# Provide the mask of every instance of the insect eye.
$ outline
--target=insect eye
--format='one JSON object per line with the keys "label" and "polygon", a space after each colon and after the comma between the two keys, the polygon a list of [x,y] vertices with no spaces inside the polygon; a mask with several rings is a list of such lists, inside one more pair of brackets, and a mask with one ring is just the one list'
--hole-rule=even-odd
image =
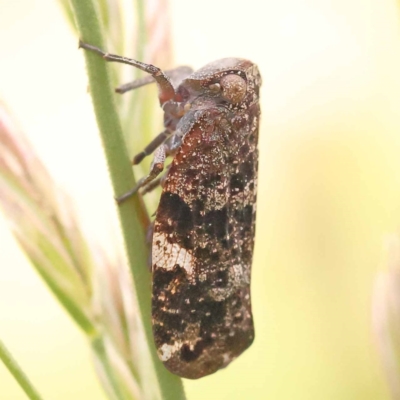
{"label": "insect eye", "polygon": [[222,89],[222,97],[226,100],[232,103],[238,103],[243,100],[246,93],[246,89],[247,85],[245,80],[239,76],[234,74],[230,74],[225,76],[220,80],[220,84]]}

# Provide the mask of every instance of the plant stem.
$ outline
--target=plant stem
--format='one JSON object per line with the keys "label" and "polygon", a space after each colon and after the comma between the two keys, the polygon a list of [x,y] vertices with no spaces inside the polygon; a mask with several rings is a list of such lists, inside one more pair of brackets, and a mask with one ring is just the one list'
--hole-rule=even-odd
{"label": "plant stem", "polygon": [[42,398],[33,386],[25,374],[21,369],[17,363],[9,352],[4,345],[0,339],[0,358],[3,362],[9,371],[13,376],[19,384],[26,394],[31,400],[42,400]]}
{"label": "plant stem", "polygon": [[[132,273],[140,312],[150,353],[151,354],[161,393],[164,400],[180,400],[185,398],[181,380],[167,371],[158,358],[152,337],[151,318],[150,274],[147,267],[148,249],[146,245],[144,228],[149,220],[140,196],[134,196],[118,207],[118,208],[128,259]],[[106,63],[97,55],[90,52],[85,52],[86,61],[92,98],[98,126],[103,144],[115,195],[117,197],[125,193],[134,186],[134,179],[130,162],[124,141],[121,127],[114,101],[112,88]],[[93,0],[71,0],[72,5],[75,15],[80,38],[86,42],[104,49],[104,42],[100,22],[98,18]]]}
{"label": "plant stem", "polygon": [[113,371],[108,358],[106,352],[104,345],[103,338],[99,336],[93,338],[92,342],[91,342],[93,350],[97,356],[98,359],[101,363],[108,378],[108,381],[115,396],[119,400],[123,400],[124,398],[119,387]]}

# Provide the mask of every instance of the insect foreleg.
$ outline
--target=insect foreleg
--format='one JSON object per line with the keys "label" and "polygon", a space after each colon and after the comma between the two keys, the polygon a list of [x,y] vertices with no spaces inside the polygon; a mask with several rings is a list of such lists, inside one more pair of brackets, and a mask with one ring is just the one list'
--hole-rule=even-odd
{"label": "insect foreleg", "polygon": [[141,193],[141,195],[144,195],[150,192],[159,186],[161,186],[162,187],[168,174],[171,164],[167,166],[166,170],[162,175],[157,177],[157,178],[150,182],[142,188]]}
{"label": "insect foreleg", "polygon": [[150,74],[158,84],[160,105],[164,104],[165,102],[174,98],[175,96],[175,90],[170,80],[161,69],[150,64],[148,64],[129,58],[107,53],[95,46],[79,41],[79,47],[92,51],[98,54],[103,57],[106,61],[113,62],[117,62],[127,64],[135,67],[141,70]]}
{"label": "insect foreleg", "polygon": [[171,132],[167,129],[166,129],[154,138],[144,149],[144,150],[134,156],[132,163],[133,165],[137,165],[138,164],[148,155],[152,153],[171,135]]}
{"label": "insect foreleg", "polygon": [[115,87],[115,92],[120,93],[118,94],[123,94],[131,90],[133,90],[152,83],[156,83],[152,76],[144,76],[146,77],[139,78],[134,80],[134,81],[121,85],[116,88]]}
{"label": "insect foreleg", "polygon": [[148,175],[140,179],[137,184],[133,189],[116,199],[119,204],[121,203],[136,193],[137,193],[140,188],[148,184],[154,180],[163,170],[166,156],[166,146],[164,145],[159,146],[154,155],[154,157],[150,167],[150,171]]}
{"label": "insect foreleg", "polygon": [[[118,93],[123,94],[127,92],[138,88],[156,82],[152,76],[145,76],[145,77],[137,79],[131,82],[121,85],[114,90]],[[164,71],[165,75],[169,77],[175,87],[185,78],[192,73],[192,68],[185,66],[182,66],[169,70]]]}

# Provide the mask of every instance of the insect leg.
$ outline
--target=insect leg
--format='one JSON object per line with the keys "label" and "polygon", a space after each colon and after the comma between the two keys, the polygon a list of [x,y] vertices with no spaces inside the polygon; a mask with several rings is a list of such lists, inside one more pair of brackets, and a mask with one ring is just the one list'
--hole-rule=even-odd
{"label": "insect leg", "polygon": [[117,62],[127,64],[135,67],[141,70],[150,74],[154,79],[157,83],[159,91],[159,98],[161,106],[167,101],[173,99],[175,95],[175,90],[170,80],[161,69],[150,64],[148,64],[129,58],[107,53],[95,46],[79,41],[79,47],[92,51],[98,54],[103,57],[106,61],[113,62]]}
{"label": "insect leg", "polygon": [[134,80],[134,81],[121,85],[116,88],[115,87],[115,92],[120,93],[118,94],[123,94],[127,92],[152,83],[156,83],[152,76],[144,76],[146,77],[139,78]]}
{"label": "insect leg", "polygon": [[[192,68],[185,66],[182,66],[169,70],[164,71],[165,75],[170,79],[176,88],[180,82],[185,78],[193,72]],[[127,83],[120,86],[115,89],[116,92],[122,94],[134,89],[156,82],[152,76],[147,76],[142,78],[137,79],[132,82]]]}
{"label": "insect leg", "polygon": [[140,195],[144,195],[152,191],[159,186],[160,186],[161,182],[161,181],[164,177],[165,174],[162,174],[164,175],[158,177],[144,186],[140,193],[142,194]]}
{"label": "insect leg", "polygon": [[154,138],[144,149],[144,150],[134,156],[132,163],[134,165],[136,165],[140,163],[146,156],[150,154],[166,140],[171,134],[171,132],[167,129],[166,129]]}
{"label": "insect leg", "polygon": [[162,187],[168,174],[169,169],[171,164],[169,165],[168,165],[167,169],[163,174],[147,184],[148,185],[145,185],[141,191],[141,195],[144,195],[150,192],[159,186],[161,186]]}
{"label": "insect leg", "polygon": [[116,199],[116,201],[120,204],[127,199],[136,193],[137,193],[140,188],[146,185],[151,182],[163,171],[164,167],[165,160],[166,154],[166,150],[165,145],[161,145],[156,151],[154,155],[154,158],[150,167],[150,171],[148,175],[140,179],[137,184],[133,189],[126,193]]}

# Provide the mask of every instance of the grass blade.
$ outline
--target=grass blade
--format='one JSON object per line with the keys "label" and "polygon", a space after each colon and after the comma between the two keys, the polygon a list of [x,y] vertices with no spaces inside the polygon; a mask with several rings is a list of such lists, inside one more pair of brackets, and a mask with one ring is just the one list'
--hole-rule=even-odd
{"label": "grass blade", "polygon": [[[163,399],[179,400],[185,399],[181,380],[167,371],[159,360],[153,343],[151,325],[151,317],[150,274],[147,268],[147,249],[145,241],[145,228],[148,224],[148,217],[143,203],[139,197],[135,196],[118,208],[128,259],[132,273],[148,348],[151,355],[161,394]],[[128,191],[134,184],[134,179],[113,97],[114,96],[109,76],[108,67],[102,59],[93,53],[85,52],[90,88],[97,121],[103,144],[114,192],[116,197]],[[104,49],[104,40],[100,23],[94,1],[88,0],[83,2],[79,0],[72,0],[72,5],[75,15],[80,36],[83,41]]]}
{"label": "grass blade", "polygon": [[19,366],[15,360],[0,339],[0,359],[2,360],[6,367],[16,380],[19,384],[23,391],[25,392],[29,399],[34,400],[41,400],[43,399],[39,394],[30,381],[26,375]]}

